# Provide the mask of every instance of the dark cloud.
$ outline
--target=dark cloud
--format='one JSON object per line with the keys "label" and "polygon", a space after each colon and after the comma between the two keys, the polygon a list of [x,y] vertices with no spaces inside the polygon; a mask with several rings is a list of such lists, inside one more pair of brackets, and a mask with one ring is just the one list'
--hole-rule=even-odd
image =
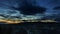
{"label": "dark cloud", "polygon": [[[35,1],[33,0],[33,1],[31,1],[29,0],[27,1],[25,0],[25,1],[24,0],[2,0],[0,1],[0,7],[7,8],[8,7],[8,9],[12,9],[13,10],[14,9],[14,10],[18,10],[21,14],[24,14],[24,15],[34,15],[34,14],[40,13],[41,14],[42,13],[43,14],[43,13],[49,13],[52,14],[52,13],[49,12],[53,12],[54,13],[55,12],[56,14],[57,12],[59,13],[60,11],[58,12],[57,10],[56,12],[55,11],[54,12],[53,11],[46,11],[47,9],[43,7],[48,7],[48,10],[50,10],[51,8],[52,10],[55,9],[56,10],[56,9],[60,9],[59,6],[60,6],[60,0],[38,0],[36,1],[36,6],[34,5],[33,1]],[[6,9],[1,10],[2,8],[0,8],[0,12],[2,12],[3,13],[3,10],[6,12],[8,11],[5,11]],[[11,14],[15,12],[11,12]],[[55,7],[52,9],[52,7]],[[31,3],[33,4],[31,5]],[[41,16],[40,14],[39,16]],[[48,15],[46,14],[46,15]],[[24,2],[23,2],[24,1]],[[26,1],[26,2],[25,2]],[[29,1],[29,2],[28,1]],[[33,5],[33,6],[32,6]],[[42,6],[42,7],[41,6]],[[57,6],[58,6],[58,7]],[[46,12],[45,11],[46,11]]]}
{"label": "dark cloud", "polygon": [[46,10],[47,9],[43,7],[33,6],[22,6],[24,7],[20,7],[22,8],[20,9],[22,14],[27,15],[33,15],[37,13],[44,13]]}
{"label": "dark cloud", "polygon": [[60,6],[56,6],[52,9],[55,10],[60,10]]}
{"label": "dark cloud", "polygon": [[46,8],[38,6],[32,6],[31,4],[27,4],[27,5],[22,6],[18,8],[14,8],[13,6],[13,8],[20,11],[22,13],[20,14],[29,15],[33,15],[39,13],[44,13],[46,10]]}

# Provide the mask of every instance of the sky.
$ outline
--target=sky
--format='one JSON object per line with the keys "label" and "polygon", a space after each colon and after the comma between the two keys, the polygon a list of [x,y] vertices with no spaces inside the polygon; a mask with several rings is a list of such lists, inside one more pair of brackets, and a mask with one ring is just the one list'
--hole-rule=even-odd
{"label": "sky", "polygon": [[[60,10],[53,10],[54,7],[60,6],[60,0],[36,0],[36,3],[35,4],[38,6],[45,7],[46,9],[45,13],[43,14],[30,15],[24,15],[18,12],[20,11],[16,10],[15,11],[17,13],[12,13],[11,16],[19,16],[20,14],[20,17],[25,18],[28,16],[30,17],[31,15],[33,19],[33,16],[37,18],[39,17],[42,18],[41,16],[45,16],[43,15],[48,16],[49,16],[53,14],[56,14],[60,13]],[[15,10],[10,7],[14,7],[18,8],[19,6],[19,2],[21,5],[23,0],[22,1],[20,0],[0,0],[0,13],[5,15],[9,14],[10,11],[13,11]],[[34,3],[34,0],[28,0],[28,3],[31,3],[34,5],[33,1]]]}

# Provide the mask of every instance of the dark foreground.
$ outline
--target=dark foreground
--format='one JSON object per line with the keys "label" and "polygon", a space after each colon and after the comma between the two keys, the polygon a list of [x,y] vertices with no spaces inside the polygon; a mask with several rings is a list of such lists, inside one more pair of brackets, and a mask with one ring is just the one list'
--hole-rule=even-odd
{"label": "dark foreground", "polygon": [[0,34],[60,34],[60,24],[56,23],[38,23],[40,22],[36,23],[30,23],[24,22],[26,23],[16,24],[0,24]]}

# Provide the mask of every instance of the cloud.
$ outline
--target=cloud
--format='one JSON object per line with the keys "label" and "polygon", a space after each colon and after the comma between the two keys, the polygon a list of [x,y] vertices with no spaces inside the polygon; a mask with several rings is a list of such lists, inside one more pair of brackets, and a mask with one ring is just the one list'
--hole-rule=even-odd
{"label": "cloud", "polygon": [[43,7],[33,6],[27,5],[29,6],[22,6],[21,9],[20,9],[22,14],[27,15],[33,15],[38,13],[42,13],[43,14],[46,10],[47,9]]}
{"label": "cloud", "polygon": [[[59,6],[60,4],[59,3],[60,3],[60,1],[59,0],[57,1],[56,0],[45,0],[43,1],[43,0],[37,0],[37,3],[36,3],[37,5],[36,6],[31,6],[29,5],[29,7],[24,6],[24,7],[22,6],[23,8],[22,9],[17,7],[21,7],[20,5],[23,4],[22,3],[19,5],[20,1],[19,2],[16,2],[16,0],[9,0],[8,2],[7,0],[2,0],[0,1],[0,13],[6,16],[6,15],[9,15],[9,16],[19,16],[20,15],[20,17],[22,17],[22,20],[23,18],[27,18],[28,15],[30,19],[30,17],[33,18],[36,17],[38,19],[38,16],[39,18],[42,18],[43,15],[42,14],[44,14],[45,16],[49,16],[52,15],[53,13],[56,13],[56,14],[60,13],[59,11],[52,11],[52,10],[50,10],[50,9],[52,9],[52,7],[55,7],[57,5]],[[18,12],[13,14],[11,13],[11,15],[9,15],[9,13],[8,12],[12,10]],[[49,11],[46,11],[47,9],[46,8],[48,8],[49,9]],[[15,7],[16,9],[13,8],[11,7]],[[12,3],[9,3],[9,1]],[[36,15],[36,14],[39,14],[39,15]],[[34,8],[32,9],[32,7]],[[16,9],[18,9],[17,11]],[[46,8],[43,8],[46,7]],[[43,6],[41,7],[41,6]],[[35,10],[35,9],[37,9]],[[41,14],[41,13],[43,13]],[[33,5],[34,5],[34,4]]]}

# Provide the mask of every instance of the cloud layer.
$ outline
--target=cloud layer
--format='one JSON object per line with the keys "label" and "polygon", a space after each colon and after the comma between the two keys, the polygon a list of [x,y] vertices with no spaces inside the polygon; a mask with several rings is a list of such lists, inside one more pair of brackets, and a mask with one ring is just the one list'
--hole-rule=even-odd
{"label": "cloud layer", "polygon": [[[31,0],[30,2],[30,0],[26,2],[30,3],[31,2],[34,6],[36,4],[36,6],[43,7],[47,8],[46,9],[46,11],[43,15],[39,13],[34,15],[24,15],[20,13],[22,12],[18,10],[15,10],[13,7],[17,8],[22,6],[19,5],[24,5],[24,3],[20,0],[0,0],[0,14],[12,16],[18,16],[23,18],[27,18],[27,16],[32,16],[32,18],[36,17],[37,19],[38,17],[41,18],[41,16],[50,16],[54,14],[59,14],[60,12],[60,10],[53,10],[54,7],[59,6],[60,6],[60,0],[36,0],[36,2],[34,5],[34,1]],[[10,13],[10,11],[13,11],[17,13],[11,13],[11,15],[9,15]],[[30,12],[28,13],[29,14]],[[32,13],[33,12],[31,12],[31,13]]]}

